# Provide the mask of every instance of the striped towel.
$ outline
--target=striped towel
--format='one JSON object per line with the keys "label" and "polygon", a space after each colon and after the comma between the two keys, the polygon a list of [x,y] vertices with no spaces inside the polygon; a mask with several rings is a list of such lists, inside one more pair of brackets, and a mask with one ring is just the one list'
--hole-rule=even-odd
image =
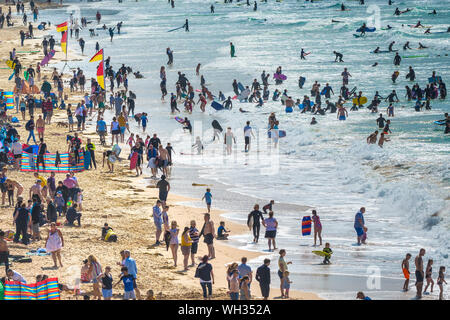
{"label": "striped towel", "polygon": [[16,281],[6,281],[5,286],[5,300],[60,300],[60,295],[58,285],[58,278],[50,278],[43,281],[36,283],[30,284],[26,284]]}
{"label": "striped towel", "polygon": [[[79,153],[79,160],[78,165],[72,166],[69,161],[69,153],[61,153],[60,156],[61,163],[59,163],[57,167],[55,164],[56,160],[56,153],[48,153],[44,155],[45,170],[42,170],[42,164],[40,164],[40,171],[45,172],[55,172],[59,173],[78,172],[84,171],[84,155],[81,150]],[[21,171],[36,171],[36,166],[37,154],[23,152],[21,162]]]}

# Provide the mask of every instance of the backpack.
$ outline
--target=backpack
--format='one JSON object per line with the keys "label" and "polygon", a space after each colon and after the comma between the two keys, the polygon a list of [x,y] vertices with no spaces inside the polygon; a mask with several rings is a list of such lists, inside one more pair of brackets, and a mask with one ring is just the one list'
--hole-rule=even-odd
{"label": "backpack", "polygon": [[27,131],[31,131],[31,123],[32,122],[28,121],[25,126],[25,128]]}

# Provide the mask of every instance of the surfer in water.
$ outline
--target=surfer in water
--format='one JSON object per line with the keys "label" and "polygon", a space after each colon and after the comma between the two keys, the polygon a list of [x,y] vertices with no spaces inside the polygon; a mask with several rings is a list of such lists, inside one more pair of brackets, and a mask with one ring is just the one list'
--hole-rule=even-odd
{"label": "surfer in water", "polygon": [[423,24],[422,26],[420,19],[415,26],[414,27],[414,28],[423,27]]}
{"label": "surfer in water", "polygon": [[418,49],[425,49],[429,47],[422,45],[420,42],[418,43],[419,45]]}
{"label": "surfer in water", "polygon": [[189,23],[187,18],[185,21],[185,24],[182,26],[184,27],[186,32],[189,32]]}
{"label": "surfer in water", "polygon": [[335,62],[337,62],[339,58],[339,63],[340,62],[344,62],[343,59],[343,54],[335,51],[332,52],[334,53],[336,57],[335,58]]}
{"label": "surfer in water", "polygon": [[342,3],[341,4],[341,11],[345,11],[346,9],[345,5]]}
{"label": "surfer in water", "polygon": [[380,51],[380,47],[378,47],[372,52],[375,53],[379,53]]}
{"label": "surfer in water", "polygon": [[393,41],[389,44],[388,48],[389,52],[393,52],[394,50],[393,51],[393,46],[395,43],[395,41]]}
{"label": "surfer in water", "polygon": [[303,48],[301,50],[300,56],[302,60],[306,60],[305,56],[305,52]]}

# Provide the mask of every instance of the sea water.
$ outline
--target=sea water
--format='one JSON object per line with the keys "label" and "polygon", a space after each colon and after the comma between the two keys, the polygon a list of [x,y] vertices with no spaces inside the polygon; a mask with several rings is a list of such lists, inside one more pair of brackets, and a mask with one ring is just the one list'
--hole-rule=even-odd
{"label": "sea water", "polygon": [[[423,89],[433,70],[448,84],[450,34],[442,33],[423,35],[424,29],[407,27],[420,21],[434,32],[447,30],[450,14],[448,1],[399,1],[388,7],[387,1],[367,1],[363,7],[356,1],[343,1],[350,11],[340,12],[338,1],[318,1],[314,3],[293,0],[258,2],[257,12],[243,2],[228,4],[198,0],[175,1],[175,9],[162,0],[119,3],[115,1],[89,2],[69,1],[67,8],[42,11],[40,19],[57,24],[66,21],[70,12],[93,21],[80,35],[86,40],[85,61],[69,61],[70,68],[81,67],[89,78],[95,76],[96,63],[87,64],[98,40],[116,70],[124,63],[141,72],[146,79],[129,79],[129,88],[137,94],[136,112],[148,112],[150,119],[147,135],[157,132],[163,142],[171,142],[175,150],[172,186],[175,193],[199,197],[203,195],[205,187],[191,187],[192,182],[212,184],[213,207],[225,209],[227,218],[244,223],[255,202],[263,205],[271,199],[275,200],[274,213],[279,222],[276,247],[287,249],[293,288],[317,293],[326,298],[353,299],[357,291],[362,290],[373,298],[409,299],[414,295],[400,292],[403,281],[400,265],[407,251],[412,254],[411,271],[415,271],[413,260],[421,247],[426,248],[425,263],[429,257],[434,259],[434,279],[439,265],[448,266],[450,241],[449,204],[450,173],[449,168],[449,137],[443,134],[443,127],[432,124],[449,111],[448,102],[436,99],[431,102],[432,111],[414,112],[414,102],[406,101],[404,86],[413,84],[404,78],[410,65],[415,69],[418,82]],[[350,114],[345,122],[337,121],[336,114],[316,115],[318,125],[310,126],[311,114],[300,114],[299,109],[287,115],[280,102],[269,101],[261,108],[234,100],[232,111],[216,111],[208,106],[203,115],[195,105],[193,115],[184,114],[193,122],[194,133],[191,138],[170,115],[169,96],[161,103],[159,84],[159,68],[166,65],[168,91],[174,93],[178,70],[184,73],[197,90],[201,81],[194,71],[199,62],[209,89],[217,96],[219,90],[233,97],[231,82],[235,79],[249,86],[255,77],[260,83],[260,72],[272,73],[281,65],[288,80],[277,86],[271,78],[269,91],[286,89],[294,99],[309,95],[312,84],[317,80],[324,86],[328,81],[336,94],[330,100],[335,103],[342,82],[341,73],[346,66],[352,75],[348,86],[362,92],[370,101],[377,90],[384,98],[395,88],[400,99],[395,105],[395,117],[391,119],[391,133],[383,148],[365,143],[366,137],[377,128],[376,115],[363,108]],[[323,248],[313,246],[312,236],[301,237],[301,219],[315,208],[322,221],[324,242],[329,242],[334,252],[331,265],[321,265],[321,258],[310,253]],[[262,229],[260,243],[252,244],[252,234],[232,236],[228,244],[261,253],[272,258],[273,285],[278,287],[276,253],[268,252]],[[238,139],[232,156],[224,156],[223,141],[212,142],[212,119],[218,120],[224,129],[230,126]],[[280,139],[278,150],[267,140],[267,120],[270,112],[275,112],[288,137]],[[368,245],[355,246],[354,216],[361,206],[366,207],[365,219],[368,230]],[[372,54],[376,46],[385,51],[392,40],[401,56],[429,55],[421,58],[403,58],[400,67],[393,65],[393,54]],[[256,135],[250,153],[243,153],[243,127],[249,119]],[[87,28],[99,28],[104,23],[111,28],[123,20],[121,35],[115,34],[112,43],[106,30],[96,30],[98,36],[90,38]],[[377,31],[357,39],[352,35],[365,22],[377,26]],[[206,146],[201,156],[190,147],[198,135]],[[167,68],[166,47],[174,50],[174,65]],[[333,49],[344,54],[344,63],[335,63]],[[182,26],[189,18],[190,33],[182,29],[168,33],[172,29]],[[413,10],[396,18],[393,13],[396,8]],[[393,85],[390,77],[394,70],[401,71],[397,83]],[[236,58],[230,59],[229,42],[236,46]],[[69,47],[79,52],[79,47],[74,38],[69,39]],[[301,48],[312,53],[303,60],[298,56]],[[306,77],[304,88],[298,89],[298,76]],[[102,13],[101,25],[95,23],[96,10]],[[413,49],[405,52],[401,49],[407,40]],[[378,107],[386,118],[387,102]],[[253,268],[261,264],[261,258],[251,262]],[[419,41],[430,49],[417,50]],[[215,6],[215,14],[210,14],[210,4]],[[382,30],[388,24],[394,28],[390,31]],[[132,119],[133,132],[139,133]],[[428,15],[435,8],[438,15]],[[241,114],[239,107],[250,112]],[[199,202],[191,205],[205,206]]]}

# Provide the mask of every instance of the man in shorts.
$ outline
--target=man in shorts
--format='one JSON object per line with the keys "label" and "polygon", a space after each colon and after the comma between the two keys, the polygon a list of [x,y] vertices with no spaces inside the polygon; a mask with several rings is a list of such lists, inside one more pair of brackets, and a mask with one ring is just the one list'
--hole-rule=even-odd
{"label": "man in shorts", "polygon": [[364,234],[364,219],[363,214],[365,213],[365,209],[366,208],[362,207],[359,212],[355,215],[355,218],[354,227],[357,234],[357,244],[360,245],[361,243],[365,243],[366,242],[362,241],[362,237]]}
{"label": "man in shorts", "polygon": [[417,290],[416,296],[417,300],[422,298],[422,291],[424,276],[423,257],[425,254],[425,249],[421,248],[423,249],[420,249],[419,254],[415,259],[415,263],[416,271],[415,270],[416,281],[415,285]]}
{"label": "man in shorts", "polygon": [[165,206],[168,194],[168,193],[170,190],[170,186],[169,182],[166,181],[166,176],[162,174],[161,178],[160,182],[159,180],[156,186],[159,190],[159,200],[161,200],[162,204]]}
{"label": "man in shorts", "polygon": [[210,260],[215,258],[215,251],[213,243],[215,236],[214,224],[212,220],[210,220],[210,215],[211,214],[207,213],[204,216],[204,220],[205,222],[200,235],[203,235],[204,239],[204,243],[206,243],[208,248],[208,256]]}
{"label": "man in shorts", "polygon": [[105,142],[105,138],[107,130],[107,127],[106,123],[103,119],[103,117],[101,117],[100,120],[97,121],[97,125],[96,130],[98,132],[100,139],[101,143],[104,144]]}
{"label": "man in shorts", "polygon": [[250,125],[250,121],[248,121],[247,120],[246,125],[244,128],[245,146],[245,152],[249,152],[250,150],[250,146],[251,136],[255,137],[253,133],[253,131]]}

